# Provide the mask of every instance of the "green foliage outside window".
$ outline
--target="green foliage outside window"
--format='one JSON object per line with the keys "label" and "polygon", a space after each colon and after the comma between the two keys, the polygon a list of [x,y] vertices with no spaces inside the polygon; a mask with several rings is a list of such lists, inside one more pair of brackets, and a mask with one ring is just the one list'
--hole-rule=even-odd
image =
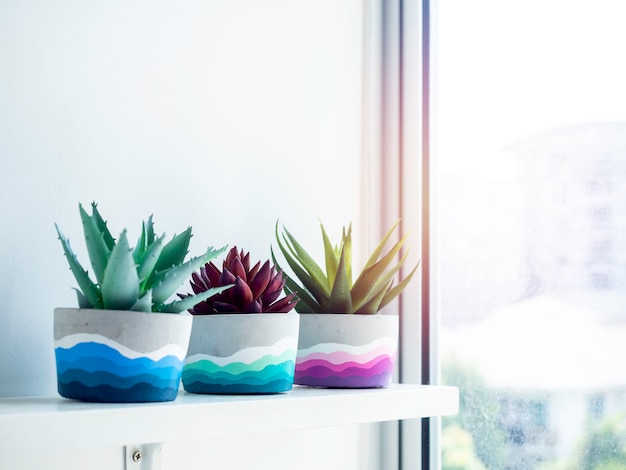
{"label": "green foliage outside window", "polygon": [[[474,368],[458,361],[448,361],[443,364],[442,372],[443,384],[458,386],[460,391],[459,414],[442,419],[442,470],[497,470],[510,468],[511,462],[507,462],[507,436],[503,427],[501,414],[506,413],[499,402],[497,391],[487,386],[484,380]],[[599,421],[594,425],[590,423],[589,430],[569,457],[538,464],[536,470],[626,470],[626,412]],[[545,417],[545,411],[532,401],[528,401],[528,411],[537,420],[536,425],[541,425]]]}
{"label": "green foliage outside window", "polygon": [[[444,436],[443,443],[442,470],[450,470],[479,468],[472,458],[473,451],[471,447],[463,453],[469,458],[460,468],[456,462],[452,465],[450,452],[455,447],[450,441],[446,442],[446,431],[448,427],[455,426],[467,432],[473,439],[473,446],[478,462],[488,469],[494,469],[503,468],[505,459],[505,436],[498,423],[499,415],[499,406],[496,392],[490,389],[476,370],[469,366],[456,361],[448,361],[442,368],[443,383],[460,387],[459,414],[449,417],[444,417],[442,423]],[[446,466],[447,460],[451,466]],[[455,435],[450,433],[450,438]]]}
{"label": "green foliage outside window", "polygon": [[626,414],[621,414],[604,420],[592,428],[584,438],[572,457],[563,461],[550,463],[542,466],[541,470],[626,470]]}

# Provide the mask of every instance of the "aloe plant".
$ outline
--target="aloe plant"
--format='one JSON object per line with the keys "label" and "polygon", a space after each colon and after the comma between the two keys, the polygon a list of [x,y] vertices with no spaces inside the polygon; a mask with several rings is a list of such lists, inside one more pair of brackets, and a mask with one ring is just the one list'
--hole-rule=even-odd
{"label": "aloe plant", "polygon": [[[222,271],[212,262],[206,264],[199,271],[192,274],[191,287],[194,293],[198,295],[219,286],[232,285],[233,287],[212,296],[196,305],[188,311],[193,314],[238,313],[286,313],[293,309],[299,301],[293,293],[281,298],[286,280],[281,272],[267,260],[262,266],[260,261],[251,267],[250,256],[249,252],[239,251],[236,246],[231,248],[223,262]],[[180,298],[184,299],[189,295],[179,294]]]}
{"label": "aloe plant", "polygon": [[69,239],[64,236],[55,222],[55,226],[70,268],[78,284],[77,293],[79,307],[83,308],[178,313],[188,309],[196,303],[220,292],[230,286],[221,286],[197,296],[167,302],[173,295],[176,289],[188,279],[191,273],[210,260],[218,256],[226,250],[226,246],[216,250],[211,247],[202,255],[185,261],[192,232],[191,226],[165,243],[165,235],[155,236],[152,215],[143,224],[139,239],[133,250],[129,245],[126,229],[122,231],[116,241],[111,234],[97,208],[97,204],[93,202],[90,216],[79,203],[79,208],[87,250],[95,280],[91,279],[88,272],[82,267],[70,245]]}
{"label": "aloe plant", "polygon": [[[394,285],[394,278],[407,259],[407,250],[398,261],[398,255],[408,236],[406,235],[383,254],[384,248],[390,237],[399,224],[399,219],[391,228],[371,254],[355,282],[352,281],[352,233],[351,224],[347,229],[343,227],[341,241],[337,246],[332,244],[322,223],[320,223],[325,255],[325,270],[319,265],[298,242],[294,236],[283,226],[283,232],[279,233],[278,220],[276,224],[276,238],[278,246],[294,275],[293,277],[286,274],[285,293],[296,293],[300,301],[296,309],[300,313],[320,313],[375,314],[395,298],[405,289],[419,266],[419,262],[398,284]],[[272,258],[277,265],[275,254],[272,248]]]}

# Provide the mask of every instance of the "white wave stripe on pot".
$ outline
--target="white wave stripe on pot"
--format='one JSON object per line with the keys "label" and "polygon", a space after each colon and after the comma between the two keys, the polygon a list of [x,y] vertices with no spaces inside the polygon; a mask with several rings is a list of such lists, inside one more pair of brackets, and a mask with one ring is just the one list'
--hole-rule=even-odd
{"label": "white wave stripe on pot", "polygon": [[168,356],[173,356],[180,360],[184,360],[187,351],[178,345],[174,344],[169,344],[154,351],[142,352],[138,352],[131,349],[122,344],[112,340],[102,335],[85,333],[79,333],[65,336],[55,341],[55,348],[70,349],[75,346],[82,343],[95,343],[105,345],[110,347],[129,359],[133,359],[146,357],[154,361],[158,361]]}
{"label": "white wave stripe on pot", "polygon": [[188,356],[185,363],[190,364],[202,360],[212,361],[216,366],[225,366],[229,364],[236,363],[250,364],[256,361],[261,357],[268,356],[280,356],[287,350],[296,350],[298,341],[297,337],[290,336],[281,339],[272,345],[268,346],[258,346],[242,349],[229,356],[223,357],[199,353]]}
{"label": "white wave stripe on pot", "polygon": [[297,361],[300,362],[307,360],[323,358],[328,362],[338,364],[343,363],[345,358],[337,354],[340,352],[349,357],[359,357],[360,360],[367,361],[379,356],[384,355],[391,357],[395,356],[397,349],[397,338],[393,337],[383,337],[366,344],[357,346],[340,343],[320,343],[305,349],[299,349],[297,355]]}

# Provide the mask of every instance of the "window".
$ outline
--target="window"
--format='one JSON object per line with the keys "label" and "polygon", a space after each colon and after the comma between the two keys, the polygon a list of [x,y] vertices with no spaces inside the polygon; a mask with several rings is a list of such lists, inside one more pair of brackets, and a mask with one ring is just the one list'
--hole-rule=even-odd
{"label": "window", "polygon": [[442,420],[442,469],[575,470],[626,469],[626,371],[621,363],[626,354],[626,93],[626,70],[619,61],[626,38],[623,22],[626,6],[617,1],[520,0],[505,2],[494,0],[438,0],[434,19],[436,79],[433,112],[436,169],[433,173],[433,254],[432,289],[434,314],[439,318],[439,355],[444,383],[458,385],[462,391],[460,415]]}

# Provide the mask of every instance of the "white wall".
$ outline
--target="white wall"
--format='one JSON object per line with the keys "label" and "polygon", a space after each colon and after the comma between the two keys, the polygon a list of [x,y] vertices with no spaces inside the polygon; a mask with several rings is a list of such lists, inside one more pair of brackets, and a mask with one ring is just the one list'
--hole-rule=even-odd
{"label": "white wall", "polygon": [[[75,306],[74,283],[55,233],[54,222],[59,224],[87,265],[77,207],[95,200],[114,233],[128,227],[132,239],[139,234],[140,221],[153,212],[157,230],[171,235],[193,225],[192,255],[208,246],[237,245],[251,251],[253,258],[268,259],[275,221],[279,218],[315,253],[321,253],[318,219],[323,219],[333,237],[349,220],[358,224],[361,102],[362,6],[361,0],[168,1],[3,0],[0,4],[0,238],[0,316],[0,397],[55,394],[51,312],[55,306]],[[351,442],[368,445],[369,433],[351,431]]]}

